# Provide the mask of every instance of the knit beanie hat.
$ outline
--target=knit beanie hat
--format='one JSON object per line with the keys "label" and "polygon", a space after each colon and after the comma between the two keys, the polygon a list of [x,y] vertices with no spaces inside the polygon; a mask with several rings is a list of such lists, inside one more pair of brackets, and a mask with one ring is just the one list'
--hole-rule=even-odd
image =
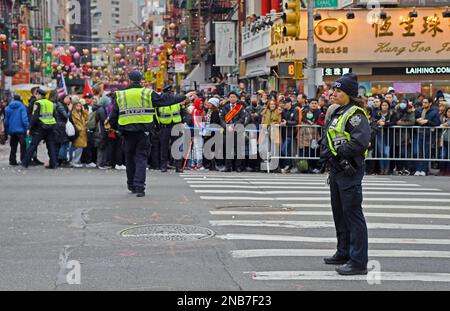
{"label": "knit beanie hat", "polygon": [[341,90],[351,97],[357,97],[358,95],[358,89],[359,85],[358,83],[357,76],[353,73],[349,73],[344,75],[340,78],[334,83],[333,87]]}
{"label": "knit beanie hat", "polygon": [[207,101],[212,105],[216,107],[218,107],[220,103],[220,100],[216,98],[212,98]]}
{"label": "knit beanie hat", "polygon": [[109,97],[105,96],[104,96],[100,99],[99,103],[99,107],[100,106],[106,107],[105,108],[109,106],[111,102],[111,99]]}

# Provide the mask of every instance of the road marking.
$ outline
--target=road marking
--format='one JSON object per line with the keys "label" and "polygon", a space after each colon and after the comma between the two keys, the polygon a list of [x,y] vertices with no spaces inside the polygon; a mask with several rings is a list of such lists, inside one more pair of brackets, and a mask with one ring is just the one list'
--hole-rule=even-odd
{"label": "road marking", "polygon": [[[253,190],[255,191],[249,190],[219,190],[193,190],[197,193],[212,194],[246,194],[269,195],[294,194],[319,195],[330,195],[330,191],[286,191],[261,191]],[[408,192],[394,192],[390,191],[388,192],[384,192],[378,191],[380,192],[363,191],[363,195],[412,195]],[[419,193],[416,195],[425,196],[446,196],[450,197],[450,193]],[[448,202],[450,203],[450,199]]]}
{"label": "road marking", "polygon": [[[310,281],[314,280],[331,281],[362,281],[367,282],[369,276],[362,275],[356,276],[341,276],[333,271],[267,271],[263,272],[247,272],[251,274],[253,280],[264,281],[281,281],[290,280],[292,281],[297,280]],[[379,272],[380,281],[406,281],[429,282],[450,282],[450,273],[422,273],[400,272]],[[378,276],[378,272],[376,272],[377,278]]]}
{"label": "road marking", "polygon": [[[230,181],[212,181],[203,180],[199,181],[187,181],[188,184],[195,184],[218,185],[235,184],[258,185],[280,185],[278,186],[287,185],[291,185],[289,186],[295,185],[300,186],[298,185],[315,186],[322,186],[326,185],[326,181],[318,182],[272,182],[250,182],[238,181],[234,182]],[[362,185],[365,186],[381,186],[400,187],[398,186],[407,187],[415,187],[419,188],[422,185],[414,184],[396,184],[380,182],[373,183],[371,182],[363,182]]]}
{"label": "road marking", "polygon": [[[298,189],[302,190],[307,189],[315,190],[318,189],[330,190],[329,186],[278,186],[250,185],[246,182],[242,182],[237,185],[227,185],[229,184],[223,185],[219,184],[215,185],[205,184],[188,184],[192,188],[211,188],[232,189],[236,188],[237,189]],[[443,190],[435,188],[421,188],[417,189],[413,188],[400,188],[396,187],[394,191],[389,192],[391,193],[397,191],[420,192],[427,192],[431,191],[436,192],[442,192]],[[392,187],[378,187],[366,186],[363,190],[392,190]]]}
{"label": "road marking", "polygon": [[[248,250],[234,250],[230,252],[234,258],[246,258],[269,257],[325,257],[336,252],[336,250],[330,249],[252,249]],[[384,257],[407,258],[450,258],[450,251],[436,251],[414,250],[369,250],[369,257]]]}
{"label": "road marking", "polygon": [[[404,205],[376,205],[378,204],[369,205],[363,204],[363,209],[406,209],[411,210],[409,209],[415,210],[413,209],[422,210],[450,210],[450,206],[432,206],[430,205],[426,206]],[[289,208],[325,208],[329,209],[331,208],[330,204],[282,204],[282,207]]]}
{"label": "road marking", "polygon": [[[294,236],[274,235],[245,234],[227,234],[225,235],[216,236],[217,238],[225,240],[239,240],[262,241],[294,242],[317,243],[336,243],[336,237],[331,238],[315,237]],[[369,244],[410,244],[433,245],[450,245],[450,239],[422,239],[400,238],[369,238]]]}
{"label": "road marking", "polygon": [[[190,174],[179,175],[184,178],[210,178],[233,179],[280,179],[287,180],[291,179],[295,180],[302,179],[326,179],[326,175],[311,175],[289,176],[277,176],[269,177],[262,175],[216,175],[210,174],[206,175]],[[364,179],[367,180],[387,180],[391,182],[392,178],[381,177],[377,177],[365,176]]]}
{"label": "road marking", "polygon": [[[263,198],[259,197],[232,197],[228,196],[224,197],[220,196],[201,196],[200,198],[204,200],[212,200],[223,201],[325,201],[329,202],[331,198],[327,197],[277,197],[279,198],[267,197]],[[420,198],[364,198],[364,202],[372,201],[377,202],[384,202],[388,200],[392,202],[394,201],[397,202],[439,202],[450,203],[450,199],[442,199]]]}
{"label": "road marking", "polygon": [[[271,211],[264,212],[242,211],[211,211],[210,213],[211,215],[236,216],[333,216],[331,211]],[[423,214],[401,213],[371,213],[365,212],[364,215],[368,217],[376,217],[399,218],[404,218],[435,219],[450,219],[450,214]]]}
{"label": "road marking", "polygon": [[[284,228],[307,229],[312,229],[335,228],[334,222],[322,221],[286,221],[282,220],[278,221],[254,220],[213,220],[208,222],[213,226],[228,226],[251,227],[277,227]],[[424,230],[450,230],[450,225],[433,225],[411,224],[383,223],[368,223],[367,225],[369,229],[381,229]]]}
{"label": "road marking", "polygon": [[[282,182],[288,182],[292,183],[295,182],[304,182],[311,181],[315,182],[322,181],[324,182],[328,179],[324,178],[300,178],[296,179],[278,178],[236,178],[236,180],[241,181],[263,182],[264,181],[275,182],[273,181]],[[383,183],[388,182],[394,184],[405,184],[408,182],[404,181],[384,180],[374,179],[372,180],[363,180],[363,182],[379,183]],[[188,177],[190,178],[184,178],[184,180],[189,181],[224,181],[224,179],[222,178],[192,178]]]}

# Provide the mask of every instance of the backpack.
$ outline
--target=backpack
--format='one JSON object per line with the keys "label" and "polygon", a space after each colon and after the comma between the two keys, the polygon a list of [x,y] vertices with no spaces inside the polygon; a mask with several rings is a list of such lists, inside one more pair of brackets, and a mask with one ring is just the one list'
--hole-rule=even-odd
{"label": "backpack", "polygon": [[88,118],[87,125],[86,125],[88,130],[93,131],[96,129],[97,122],[96,120],[97,110],[91,113]]}

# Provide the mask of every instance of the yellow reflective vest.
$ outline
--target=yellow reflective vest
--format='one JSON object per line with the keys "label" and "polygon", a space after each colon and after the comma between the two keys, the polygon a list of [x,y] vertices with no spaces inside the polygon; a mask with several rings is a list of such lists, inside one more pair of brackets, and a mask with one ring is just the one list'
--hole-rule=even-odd
{"label": "yellow reflective vest", "polygon": [[148,88],[135,88],[116,92],[116,100],[119,110],[119,117],[118,122],[120,126],[124,126],[132,124],[148,124],[153,123],[155,115],[155,110],[153,106],[152,99],[152,90]]}
{"label": "yellow reflective vest", "polygon": [[45,99],[42,99],[35,102],[40,105],[40,112],[39,119],[43,124],[48,125],[54,125],[56,124],[56,120],[54,116],[54,103],[49,100]]}
{"label": "yellow reflective vest", "polygon": [[163,107],[159,107],[158,110],[158,117],[159,123],[164,125],[177,124],[182,122],[181,109],[181,104],[178,104],[180,103],[169,106]]}

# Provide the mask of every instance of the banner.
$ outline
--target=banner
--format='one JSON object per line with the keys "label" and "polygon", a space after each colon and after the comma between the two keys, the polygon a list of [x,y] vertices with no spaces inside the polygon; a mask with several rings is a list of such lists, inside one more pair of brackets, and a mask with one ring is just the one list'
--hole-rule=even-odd
{"label": "banner", "polygon": [[214,22],[215,28],[216,50],[216,66],[237,66],[236,43],[236,26],[234,22]]}
{"label": "banner", "polygon": [[28,40],[29,36],[29,30],[28,25],[20,24],[19,29],[20,55],[20,59],[19,57],[20,63],[19,71],[13,78],[12,85],[23,84],[28,84],[30,81],[30,60],[28,48],[26,45],[26,41]]}
{"label": "banner", "polygon": [[[44,55],[45,62],[47,65],[45,69],[45,75],[47,76],[51,76],[53,72],[52,63],[53,60],[51,52],[46,52]],[[47,44],[51,43],[52,41],[52,33],[50,28],[44,28],[43,33],[44,41],[44,45],[43,50],[45,51],[47,48]]]}

